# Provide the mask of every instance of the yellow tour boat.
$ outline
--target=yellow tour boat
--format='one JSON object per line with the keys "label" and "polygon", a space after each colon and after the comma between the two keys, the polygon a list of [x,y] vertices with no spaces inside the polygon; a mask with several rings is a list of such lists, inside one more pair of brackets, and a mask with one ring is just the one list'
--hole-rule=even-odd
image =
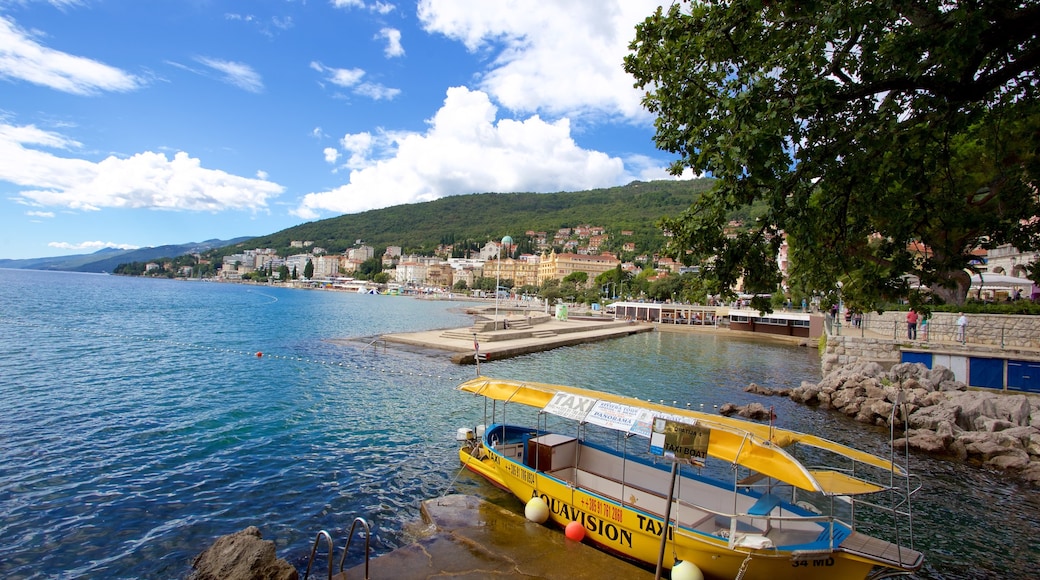
{"label": "yellow tour boat", "polygon": [[[922,567],[923,555],[913,549],[911,499],[920,486],[894,458],[884,459],[823,438],[735,418],[659,405],[624,396],[566,386],[479,377],[460,384],[458,390],[485,397],[485,424],[459,429],[460,459],[464,466],[527,503],[528,518],[547,519],[603,549],[662,570],[694,567],[706,578],[753,580],[878,579],[910,574]],[[514,404],[537,409],[530,414],[534,425],[505,424],[504,416]]]}

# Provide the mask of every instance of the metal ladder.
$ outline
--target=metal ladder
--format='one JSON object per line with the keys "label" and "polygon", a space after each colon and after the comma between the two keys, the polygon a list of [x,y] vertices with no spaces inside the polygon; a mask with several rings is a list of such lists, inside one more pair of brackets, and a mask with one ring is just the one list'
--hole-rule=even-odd
{"label": "metal ladder", "polygon": [[[356,517],[351,526],[339,564],[338,575],[343,575],[345,562],[356,528],[359,524],[364,528],[365,546],[365,580],[369,579],[370,538],[371,534],[369,523],[363,518]],[[328,553],[328,580],[332,580],[333,576],[334,543],[330,534],[324,530],[320,530],[315,539],[309,558],[304,580],[308,580],[317,549],[323,538],[326,542]]]}

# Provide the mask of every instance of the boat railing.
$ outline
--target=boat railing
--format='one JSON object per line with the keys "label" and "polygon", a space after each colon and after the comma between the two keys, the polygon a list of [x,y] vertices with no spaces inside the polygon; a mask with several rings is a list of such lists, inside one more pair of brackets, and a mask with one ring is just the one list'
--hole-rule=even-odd
{"label": "boat railing", "polygon": [[[888,514],[892,521],[892,532],[896,545],[903,545],[902,530],[904,526],[910,530],[910,534],[908,546],[912,548],[913,544],[912,532],[913,514],[911,508],[911,498],[922,489],[923,485],[919,477],[911,473],[896,474],[893,470],[891,474],[893,478],[892,483],[887,485],[872,481],[880,490],[864,496],[836,496],[848,502],[849,506],[850,529],[856,530],[860,519],[857,513],[859,508],[868,508],[878,513]],[[884,493],[891,501],[886,505],[870,499],[878,496]],[[839,469],[827,465],[827,469],[856,475],[855,470]]]}

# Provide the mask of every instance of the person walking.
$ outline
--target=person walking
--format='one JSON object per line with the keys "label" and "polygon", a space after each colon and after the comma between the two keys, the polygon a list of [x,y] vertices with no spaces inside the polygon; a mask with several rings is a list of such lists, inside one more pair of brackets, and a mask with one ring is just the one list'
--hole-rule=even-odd
{"label": "person walking", "polygon": [[956,340],[961,342],[962,346],[966,341],[966,331],[967,319],[963,312],[960,312],[958,318],[956,322],[957,329],[957,333]]}
{"label": "person walking", "polygon": [[907,324],[907,335],[909,340],[916,340],[917,338],[918,314],[912,308],[908,313],[906,318]]}

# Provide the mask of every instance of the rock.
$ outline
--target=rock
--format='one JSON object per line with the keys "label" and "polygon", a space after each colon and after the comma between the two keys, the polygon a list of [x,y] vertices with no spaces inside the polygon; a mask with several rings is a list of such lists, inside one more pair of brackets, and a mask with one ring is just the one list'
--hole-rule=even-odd
{"label": "rock", "polygon": [[212,545],[193,560],[192,565],[194,571],[189,575],[188,580],[298,580],[298,571],[284,559],[277,558],[273,541],[263,541],[259,529],[253,525],[244,530],[218,538]]}
{"label": "rock", "polygon": [[991,457],[986,463],[986,467],[991,467],[1001,469],[1023,469],[1030,464],[1030,454],[1020,449],[1011,449],[1003,454]]}
{"label": "rock", "polygon": [[1002,437],[999,433],[965,432],[958,437],[965,445],[969,457],[979,460],[985,464],[993,458],[1011,453],[1016,450],[1025,452],[1014,438]]}
{"label": "rock", "polygon": [[1002,396],[998,397],[994,400],[997,414],[994,418],[1004,419],[1018,426],[1024,426],[1029,425],[1031,410],[1031,406],[1028,397],[1021,395]]}
{"label": "rock", "polygon": [[1029,456],[1025,451],[1016,449],[1002,455],[996,456],[985,462],[986,467],[993,467],[1001,469],[1023,469],[1029,465]]}
{"label": "rock", "polygon": [[1029,482],[1035,485],[1040,485],[1040,462],[1032,461],[1029,465],[1019,472],[1019,476],[1025,481]]}
{"label": "rock", "polygon": [[940,424],[954,425],[958,424],[958,418],[957,409],[940,405],[923,406],[909,416],[909,426],[913,429],[925,429],[936,430]]}
{"label": "rock", "polygon": [[893,442],[893,446],[900,450],[904,449],[908,444],[911,449],[933,454],[942,454],[946,453],[946,447],[947,443],[943,437],[934,432],[926,430],[915,430],[906,437]]}
{"label": "rock", "polygon": [[772,389],[765,387],[763,387],[755,383],[752,383],[743,389],[746,392],[767,396],[789,396],[791,392],[791,389]]}
{"label": "rock", "polygon": [[976,420],[982,417],[996,417],[997,410],[991,393],[965,392],[957,395],[950,399],[948,404],[958,409],[958,426],[965,430],[971,431],[977,429]]}
{"label": "rock", "polygon": [[730,416],[734,414],[754,420],[769,420],[773,415],[772,410],[763,406],[762,404],[755,402],[743,406],[739,406],[732,403],[726,403],[720,407],[719,413],[725,416]]}
{"label": "rock", "polygon": [[739,412],[740,407],[733,403],[724,403],[719,409],[719,413],[724,416],[731,416]]}
{"label": "rock", "polygon": [[985,417],[980,417],[976,422],[976,430],[980,431],[993,432],[1004,431],[1013,427],[1014,427],[1014,424],[1008,421],[1001,419],[996,419]]}

